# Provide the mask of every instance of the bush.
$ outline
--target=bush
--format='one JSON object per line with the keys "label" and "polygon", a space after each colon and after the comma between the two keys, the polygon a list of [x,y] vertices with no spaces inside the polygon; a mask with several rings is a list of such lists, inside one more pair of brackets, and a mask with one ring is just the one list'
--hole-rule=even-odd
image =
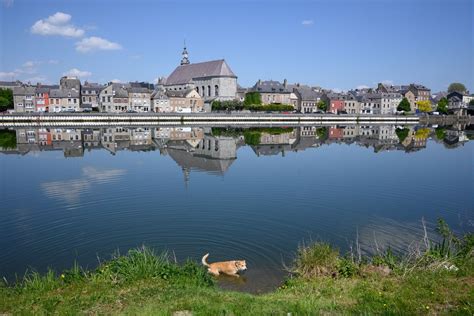
{"label": "bush", "polygon": [[244,108],[252,111],[293,111],[294,109],[295,108],[291,105],[285,104],[269,104],[267,105],[249,105]]}
{"label": "bush", "polygon": [[359,271],[359,266],[352,260],[348,258],[344,258],[340,259],[337,266],[338,266],[338,273],[339,275],[347,278],[355,276]]}
{"label": "bush", "polygon": [[400,143],[402,143],[408,136],[410,130],[407,128],[397,128],[395,132],[396,132],[397,136],[399,139]]}
{"label": "bush", "polygon": [[15,131],[7,130],[0,130],[0,148],[7,149],[12,149],[16,148],[16,133]]}
{"label": "bush", "polygon": [[399,104],[397,108],[398,111],[410,112],[411,110],[411,106],[407,98],[403,98],[401,102]]}
{"label": "bush", "polygon": [[298,248],[296,257],[291,271],[299,276],[308,278],[317,276],[332,275],[338,272],[339,254],[338,250],[332,248],[329,244],[321,242],[316,242],[307,246],[303,245]]}
{"label": "bush", "polygon": [[233,100],[223,101],[216,100],[212,102],[212,111],[239,111],[243,109],[244,107],[243,103],[237,100]]}
{"label": "bush", "polygon": [[245,98],[243,103],[245,106],[256,105],[260,105],[262,104],[261,97],[260,93],[256,92],[248,92],[247,94],[246,92]]}
{"label": "bush", "polygon": [[244,139],[246,144],[252,146],[256,146],[260,144],[261,134],[260,132],[256,131],[245,131],[244,134]]}

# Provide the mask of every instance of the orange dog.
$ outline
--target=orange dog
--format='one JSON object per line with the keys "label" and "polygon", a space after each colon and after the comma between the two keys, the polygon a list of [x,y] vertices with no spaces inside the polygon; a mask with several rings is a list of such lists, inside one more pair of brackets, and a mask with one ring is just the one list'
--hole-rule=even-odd
{"label": "orange dog", "polygon": [[208,272],[216,276],[222,273],[233,276],[239,277],[238,272],[243,271],[247,269],[245,260],[238,260],[219,262],[210,263],[210,264],[206,261],[209,255],[209,253],[202,256],[202,264],[208,268]]}

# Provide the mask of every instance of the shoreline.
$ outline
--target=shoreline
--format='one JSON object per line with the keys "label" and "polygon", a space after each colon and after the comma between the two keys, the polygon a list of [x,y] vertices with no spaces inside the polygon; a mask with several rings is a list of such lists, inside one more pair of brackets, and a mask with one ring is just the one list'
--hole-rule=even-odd
{"label": "shoreline", "polygon": [[402,256],[395,255],[389,248],[369,257],[362,257],[358,251],[343,255],[335,248],[325,242],[315,242],[298,248],[291,266],[287,268],[289,276],[278,288],[266,293],[252,294],[223,289],[217,286],[216,281],[199,262],[188,261],[179,264],[167,253],[158,254],[145,247],[130,250],[126,255],[116,254],[93,270],[85,270],[76,264],[68,270],[57,273],[51,270],[44,274],[31,271],[15,283],[10,285],[0,280],[0,314],[97,314],[194,315],[235,314],[239,315],[298,314],[403,314],[437,314],[454,313],[467,315],[474,313],[474,235],[468,233],[462,236],[456,236],[440,218],[437,230],[441,238],[437,241],[423,240],[409,244],[415,247],[412,252]]}

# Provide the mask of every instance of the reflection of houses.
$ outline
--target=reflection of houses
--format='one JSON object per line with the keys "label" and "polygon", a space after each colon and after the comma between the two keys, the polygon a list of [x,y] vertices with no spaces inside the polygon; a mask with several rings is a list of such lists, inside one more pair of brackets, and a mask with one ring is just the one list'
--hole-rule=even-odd
{"label": "reflection of houses", "polygon": [[262,132],[261,135],[259,144],[252,147],[257,156],[262,156],[277,155],[281,153],[283,157],[286,152],[292,151],[292,146],[297,140],[298,133],[297,129],[293,129],[291,132],[278,134],[273,134]]}
{"label": "reflection of houses", "polygon": [[194,142],[186,140],[168,140],[163,146],[162,153],[171,157],[182,169],[185,177],[185,181],[188,182],[191,171],[194,170],[218,174],[224,174],[236,158],[237,142],[233,137],[227,137],[206,135],[198,142]]}

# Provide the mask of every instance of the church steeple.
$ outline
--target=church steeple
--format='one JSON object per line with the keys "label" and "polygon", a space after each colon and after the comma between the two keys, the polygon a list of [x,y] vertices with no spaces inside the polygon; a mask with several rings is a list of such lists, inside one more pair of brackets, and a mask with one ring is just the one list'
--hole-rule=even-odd
{"label": "church steeple", "polygon": [[181,61],[181,65],[186,65],[190,63],[188,56],[188,53],[186,48],[186,44],[184,41],[184,48],[182,53],[182,57],[183,56]]}

